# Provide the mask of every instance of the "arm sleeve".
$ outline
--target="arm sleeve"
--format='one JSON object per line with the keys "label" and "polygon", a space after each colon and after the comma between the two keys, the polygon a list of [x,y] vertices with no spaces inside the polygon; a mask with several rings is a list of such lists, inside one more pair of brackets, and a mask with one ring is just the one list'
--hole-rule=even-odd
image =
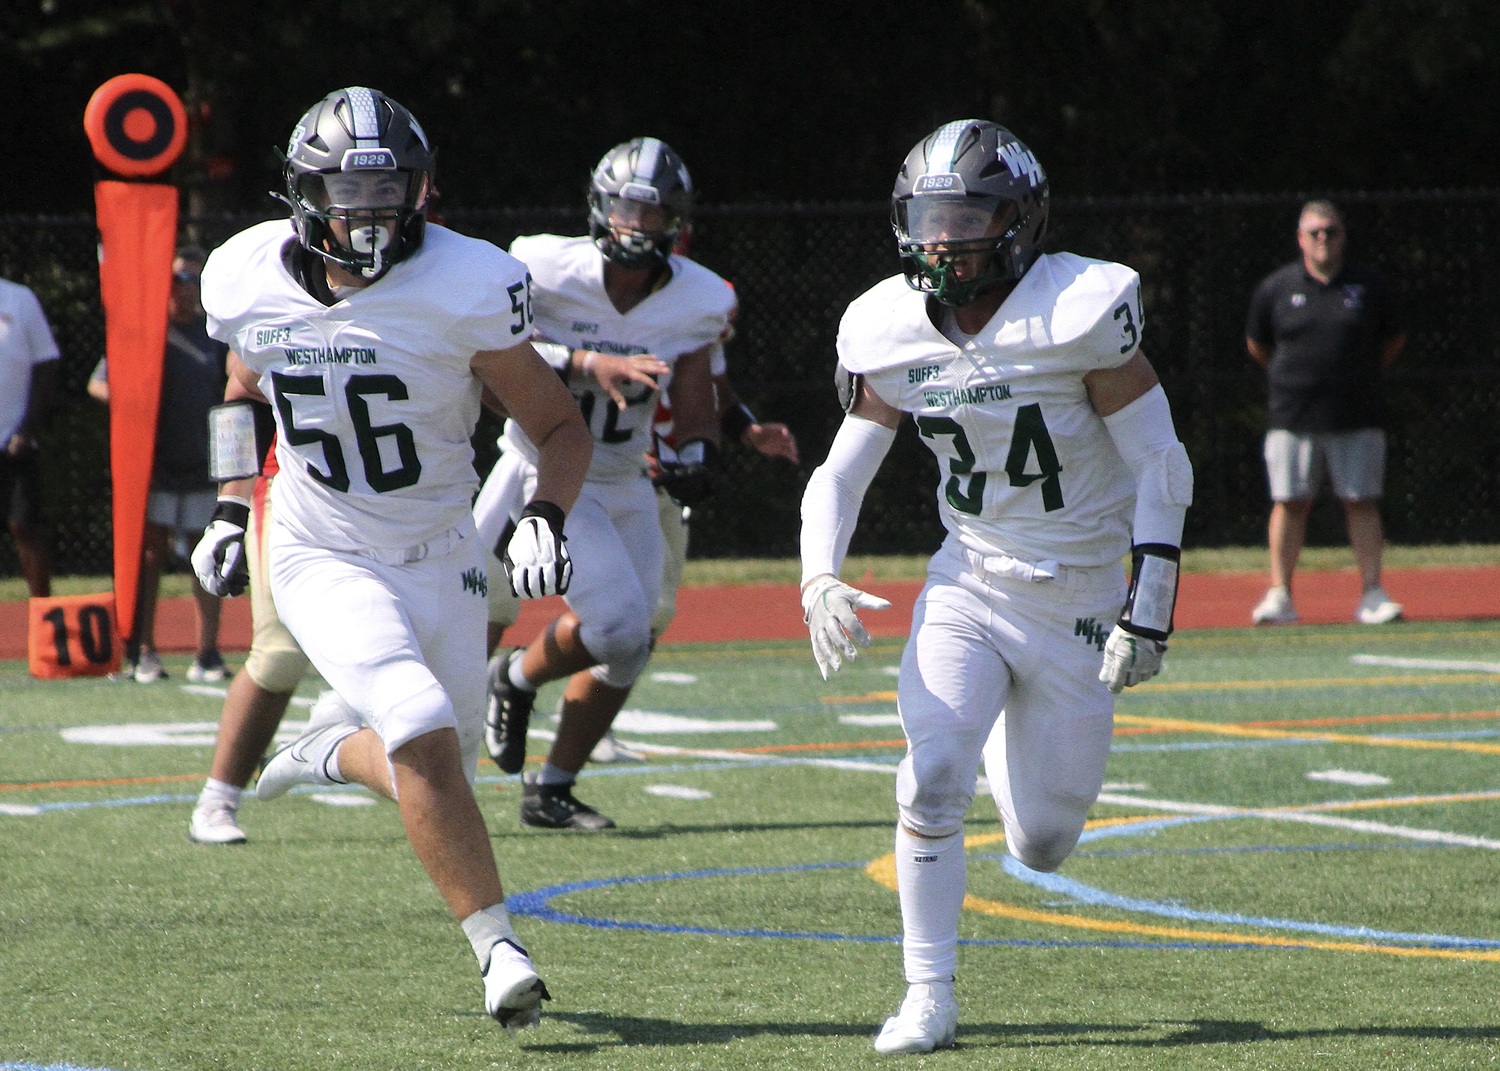
{"label": "arm sleeve", "polygon": [[1193,471],[1186,450],[1177,438],[1169,404],[1163,388],[1158,384],[1118,411],[1103,419],[1120,456],[1136,478],[1137,490],[1131,540],[1136,545],[1154,543],[1180,547],[1186,511],[1193,499]]}
{"label": "arm sleeve", "polygon": [[895,430],[873,421],[850,415],[842,423],[825,461],[810,477],[802,502],[801,554],[803,583],[816,576],[827,573],[837,576],[847,552],[865,494],[895,438]]}

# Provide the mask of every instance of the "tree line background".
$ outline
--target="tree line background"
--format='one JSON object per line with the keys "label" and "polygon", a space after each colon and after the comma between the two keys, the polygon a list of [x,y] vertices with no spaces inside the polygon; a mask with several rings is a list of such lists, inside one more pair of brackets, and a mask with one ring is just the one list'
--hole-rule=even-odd
{"label": "tree line background", "polygon": [[727,5],[688,0],[95,0],[10,0],[0,15],[0,131],[10,151],[9,211],[67,213],[91,209],[91,160],[80,125],[91,91],[115,73],[156,74],[182,94],[193,120],[193,142],[174,179],[188,191],[191,213],[258,210],[278,179],[275,153],[303,111],[332,88],[359,83],[382,89],[412,108],[438,146],[444,205],[466,208],[565,204],[580,196],[587,170],[610,145],[645,132],[664,138],[684,155],[707,202],[819,202],[883,198],[909,146],[943,121],[974,116],[1007,124],[1039,155],[1062,196],[1476,186],[1495,182],[1488,103],[1500,98],[1500,6],[1489,0],[1267,0],[1252,5],[1216,0],[773,0]]}

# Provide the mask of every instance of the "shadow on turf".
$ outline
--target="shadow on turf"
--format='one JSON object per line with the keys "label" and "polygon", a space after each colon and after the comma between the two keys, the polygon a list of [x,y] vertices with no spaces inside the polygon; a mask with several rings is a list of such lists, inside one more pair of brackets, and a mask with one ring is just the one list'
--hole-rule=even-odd
{"label": "shadow on turf", "polygon": [[[1275,1030],[1255,1021],[1194,1020],[1186,1021],[1151,1021],[1135,1024],[1085,1023],[1024,1024],[960,1023],[956,1048],[1085,1045],[1139,1047],[1159,1047],[1234,1044],[1256,1041],[1290,1041],[1325,1038],[1381,1037],[1455,1041],[1500,1040],[1500,1026],[1357,1026],[1301,1030]],[[810,1038],[873,1038],[879,1024],[797,1023],[684,1024],[661,1019],[609,1015],[601,1013],[547,1013],[544,1018],[568,1024],[586,1035],[606,1035],[594,1040],[524,1045],[527,1050],[562,1054],[594,1052],[620,1046],[718,1045],[762,1035]]]}

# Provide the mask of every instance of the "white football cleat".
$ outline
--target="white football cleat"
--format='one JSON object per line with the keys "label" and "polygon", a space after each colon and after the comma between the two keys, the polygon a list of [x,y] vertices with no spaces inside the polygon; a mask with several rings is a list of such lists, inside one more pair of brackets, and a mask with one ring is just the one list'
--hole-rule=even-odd
{"label": "white football cleat", "polygon": [[334,779],[328,772],[328,763],[342,741],[359,730],[360,726],[337,721],[320,725],[315,718],[307,731],[287,746],[274,754],[261,770],[256,786],[256,795],[262,802],[278,798],[298,784],[330,785],[347,783]]}
{"label": "white football cleat", "polygon": [[898,1013],[887,1020],[874,1042],[875,1051],[884,1054],[911,1053],[930,1053],[936,1049],[953,1046],[960,1007],[953,994],[953,982],[936,983],[911,983]]}
{"label": "white football cleat", "polygon": [[485,992],[485,1011],[512,1035],[518,1030],[538,1025],[540,1021],[540,1002],[552,998],[525,951],[509,940],[501,940],[494,945],[482,970]]}
{"label": "white football cleat", "polygon": [[1252,612],[1252,623],[1257,624],[1286,624],[1298,622],[1299,617],[1293,605],[1289,589],[1284,586],[1276,586],[1269,589],[1261,601]]}
{"label": "white football cleat", "polygon": [[1364,592],[1356,612],[1356,619],[1358,623],[1369,625],[1385,624],[1400,619],[1404,613],[1402,605],[1394,602],[1380,585]]}
{"label": "white football cleat", "polygon": [[644,756],[619,741],[611,730],[606,732],[590,753],[589,762],[601,764],[629,762],[644,762]]}
{"label": "white football cleat", "polygon": [[190,841],[200,844],[226,845],[247,843],[248,837],[244,830],[237,825],[237,809],[223,800],[214,800],[207,803],[197,805],[192,813],[188,834]]}

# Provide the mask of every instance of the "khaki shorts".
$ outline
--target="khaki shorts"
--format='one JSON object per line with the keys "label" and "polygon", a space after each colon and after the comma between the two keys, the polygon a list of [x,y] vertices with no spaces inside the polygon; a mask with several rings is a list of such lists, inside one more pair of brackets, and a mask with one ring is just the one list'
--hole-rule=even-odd
{"label": "khaki shorts", "polygon": [[1276,502],[1316,500],[1326,474],[1338,499],[1342,501],[1362,501],[1379,499],[1383,492],[1386,452],[1385,430],[1372,428],[1346,432],[1302,433],[1273,429],[1267,433],[1264,448],[1271,498]]}

